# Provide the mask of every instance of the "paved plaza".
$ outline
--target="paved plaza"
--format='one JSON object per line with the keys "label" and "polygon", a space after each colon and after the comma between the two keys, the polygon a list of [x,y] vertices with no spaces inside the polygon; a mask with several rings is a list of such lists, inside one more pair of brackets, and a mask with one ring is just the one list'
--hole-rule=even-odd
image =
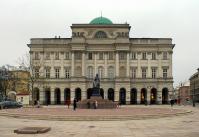
{"label": "paved plaza", "polygon": [[[190,106],[174,106],[174,110],[175,109],[191,110],[193,112],[188,114],[179,116],[166,117],[150,119],[132,120],[128,120],[108,121],[59,121],[43,120],[39,120],[21,119],[8,117],[0,116],[0,137],[28,137],[32,136],[39,137],[39,136],[46,137],[199,137],[199,122],[198,118],[199,112],[199,108],[193,108]],[[38,135],[27,135],[15,134],[12,130],[23,127],[25,126],[36,126],[51,127],[52,130],[50,132]],[[141,108],[145,107],[147,109],[153,108],[157,108],[160,106],[140,106]],[[161,106],[162,108],[169,109],[169,106]],[[79,113],[77,111],[73,113]]]}

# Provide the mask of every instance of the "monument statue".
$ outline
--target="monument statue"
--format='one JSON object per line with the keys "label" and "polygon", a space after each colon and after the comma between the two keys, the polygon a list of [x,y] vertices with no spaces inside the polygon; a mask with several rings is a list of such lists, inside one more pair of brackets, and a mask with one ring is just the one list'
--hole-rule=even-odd
{"label": "monument statue", "polygon": [[85,99],[81,101],[78,101],[77,104],[78,108],[89,108],[87,109],[95,108],[93,109],[100,108],[104,108],[102,109],[106,108],[109,109],[116,108],[118,103],[116,102],[114,102],[108,99],[104,99],[100,94],[100,79],[98,74],[97,73],[94,79],[92,85],[93,83],[92,91],[91,95],[89,99]]}
{"label": "monument statue", "polygon": [[92,96],[100,96],[100,80],[98,74],[96,74],[95,79],[93,81]]}
{"label": "monument statue", "polygon": [[93,88],[100,88],[100,80],[98,74],[96,74],[96,76],[93,82]]}

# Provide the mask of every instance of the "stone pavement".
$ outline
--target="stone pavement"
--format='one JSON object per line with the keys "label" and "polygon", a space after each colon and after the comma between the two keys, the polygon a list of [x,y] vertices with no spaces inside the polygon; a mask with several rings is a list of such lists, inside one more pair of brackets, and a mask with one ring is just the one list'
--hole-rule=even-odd
{"label": "stone pavement", "polygon": [[[199,112],[199,108],[193,108],[189,106],[175,106],[176,108],[191,109],[194,113],[188,115],[180,116],[169,117],[156,119],[130,120],[126,121],[58,121],[36,120],[20,119],[4,117],[0,116],[0,137],[33,137],[31,136],[38,137],[95,137],[199,137],[199,118],[198,120]],[[49,126],[53,129],[49,132],[44,134],[38,135],[19,135],[14,133],[13,130],[25,126]],[[156,107],[154,106],[148,106],[151,107]],[[165,107],[170,107],[168,106],[162,106]]]}
{"label": "stone pavement", "polygon": [[133,120],[142,119],[157,118],[174,116],[179,115],[183,115],[187,114],[192,112],[191,111],[186,109],[182,109],[172,108],[168,106],[155,106],[131,105],[127,105],[120,107],[117,109],[76,109],[76,111],[75,111],[71,108],[66,108],[66,106],[56,106],[50,105],[52,106],[42,106],[42,108],[31,108],[9,109],[4,109],[0,111],[0,116],[5,116],[21,118],[25,118],[39,120],[51,120],[72,121],[106,121],[117,120],[115,121],[122,120]]}

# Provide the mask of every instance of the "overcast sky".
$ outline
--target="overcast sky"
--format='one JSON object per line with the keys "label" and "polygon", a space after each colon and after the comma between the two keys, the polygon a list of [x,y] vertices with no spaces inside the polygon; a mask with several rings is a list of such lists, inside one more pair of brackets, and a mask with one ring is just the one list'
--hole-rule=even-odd
{"label": "overcast sky", "polygon": [[128,22],[131,26],[130,37],[168,37],[173,39],[173,43],[176,44],[173,56],[173,67],[174,85],[177,85],[181,82],[188,80],[191,75],[196,72],[196,70],[199,66],[199,42],[199,0],[119,0],[62,0],[0,0],[0,66],[7,64],[16,65],[16,59],[29,51],[27,44],[30,43],[30,38],[46,38],[53,37],[58,34],[62,37],[71,37],[71,32],[70,27],[72,23],[89,23],[94,18],[100,16],[102,10],[103,17],[107,17],[115,23],[123,23]]}

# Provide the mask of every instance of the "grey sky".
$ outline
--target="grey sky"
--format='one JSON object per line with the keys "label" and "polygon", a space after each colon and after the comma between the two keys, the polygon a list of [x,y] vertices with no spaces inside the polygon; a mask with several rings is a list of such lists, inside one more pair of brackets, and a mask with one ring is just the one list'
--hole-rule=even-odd
{"label": "grey sky", "polygon": [[55,35],[59,35],[62,37],[71,37],[71,32],[70,27],[72,23],[88,23],[94,18],[100,16],[100,12],[102,11],[104,17],[107,17],[115,23],[123,23],[128,22],[131,26],[130,37],[171,37],[176,45],[174,49],[173,60],[173,72],[175,85],[179,85],[179,82],[187,80],[196,70],[199,66],[199,57],[197,54],[199,51],[199,46],[198,42],[199,38],[199,0],[119,0],[63,0],[0,0],[0,66],[7,64],[16,65],[17,58],[28,52],[29,48],[25,45],[30,42],[30,38],[54,37]]}

